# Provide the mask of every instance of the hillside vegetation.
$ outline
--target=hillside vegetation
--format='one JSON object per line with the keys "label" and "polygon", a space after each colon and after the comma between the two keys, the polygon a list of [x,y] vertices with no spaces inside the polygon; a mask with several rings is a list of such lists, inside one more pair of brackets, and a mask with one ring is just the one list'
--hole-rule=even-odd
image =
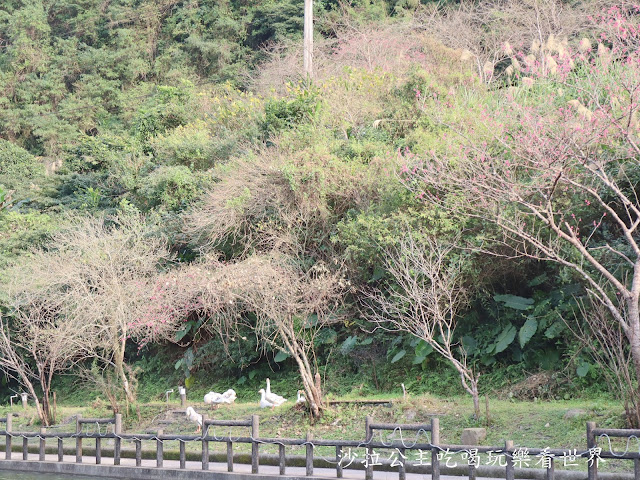
{"label": "hillside vegetation", "polygon": [[441,3],[412,0],[316,1],[314,78],[302,76],[302,1],[183,0],[5,1],[0,13],[0,365],[6,373],[3,394],[23,388],[40,399],[38,412],[43,422],[51,422],[50,391],[57,388],[61,401],[75,386],[64,373],[101,392],[115,411],[126,410],[180,383],[197,390],[236,388],[247,399],[270,374],[305,390],[313,416],[321,416],[325,393],[365,395],[401,390],[448,395],[471,394],[479,417],[478,397],[488,393],[528,399],[558,399],[606,393],[621,400],[629,424],[640,424],[637,376],[640,371],[640,264],[638,180],[639,169],[640,8],[627,2],[543,0]]}

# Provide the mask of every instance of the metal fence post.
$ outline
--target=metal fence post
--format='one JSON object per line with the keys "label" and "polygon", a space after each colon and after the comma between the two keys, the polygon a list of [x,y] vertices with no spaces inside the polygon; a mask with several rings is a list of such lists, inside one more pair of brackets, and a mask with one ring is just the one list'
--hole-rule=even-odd
{"label": "metal fence post", "polygon": [[280,444],[278,445],[279,449],[279,475],[284,476],[286,472],[286,461],[285,450],[285,446],[284,444]]}
{"label": "metal fence post", "polygon": [[208,431],[208,427],[206,423],[206,417],[203,413],[202,420],[202,447],[201,458],[202,470],[209,470],[209,443],[207,439]]}
{"label": "metal fence post", "polygon": [[234,467],[233,464],[233,444],[230,440],[227,443],[227,468],[228,472],[233,472]]}
{"label": "metal fence post", "polygon": [[514,465],[512,456],[513,452],[514,444],[512,440],[505,440],[505,450],[506,476],[506,480],[515,480],[515,476]]}
{"label": "metal fence post", "polygon": [[259,470],[259,443],[256,441],[259,437],[259,415],[252,415],[251,422],[252,451],[251,454],[252,466],[251,470],[253,474],[257,474]]}
{"label": "metal fence post", "polygon": [[59,437],[57,441],[57,446],[58,462],[63,462],[64,460],[64,456],[63,439]]}
{"label": "metal fence post", "polygon": [[12,451],[12,438],[10,434],[12,431],[12,413],[8,411],[6,422],[6,429],[7,434],[5,436],[5,458],[9,460],[11,459]]}
{"label": "metal fence post", "polygon": [[[589,451],[597,446],[594,431],[596,427],[596,422],[586,422],[587,438],[587,446]],[[598,476],[597,471],[597,461],[593,460],[590,465],[588,463],[588,480],[597,480]]]}
{"label": "metal fence post", "polygon": [[160,429],[157,431],[156,442],[156,466],[159,468],[163,467],[163,443],[161,439],[159,438],[163,435],[163,431],[164,430]]}
{"label": "metal fence post", "polygon": [[[365,480],[373,480],[373,467],[372,465],[373,449],[367,445],[366,449],[365,466]],[[366,416],[365,421],[365,443],[370,443],[373,437],[373,433],[371,427],[371,423],[373,423],[371,416]]]}
{"label": "metal fence post", "polygon": [[82,463],[82,455],[83,457],[82,448],[82,440],[81,436],[82,426],[81,420],[82,418],[81,414],[77,414],[76,417],[76,463]]}
{"label": "metal fence post", "polygon": [[312,442],[313,437],[311,433],[307,431],[306,438],[306,476],[313,476],[313,456],[314,450]]}
{"label": "metal fence post", "polygon": [[555,476],[555,467],[554,458],[549,458],[549,468],[547,468],[546,473],[546,480],[554,480]]}
{"label": "metal fence post", "polygon": [[44,436],[42,436],[46,434],[46,428],[40,428],[39,449],[39,461],[44,461],[45,459],[45,454],[46,440]]}
{"label": "metal fence post", "polygon": [[97,464],[101,464],[102,451],[101,450],[101,439],[100,437],[96,437],[95,442],[95,463]]}
{"label": "metal fence post", "polygon": [[439,418],[431,418],[431,442],[432,446],[431,450],[432,462],[432,480],[440,480],[440,467],[438,455],[439,451],[437,447],[440,442],[439,427]]}
{"label": "metal fence post", "polygon": [[181,469],[185,469],[186,465],[186,457],[185,446],[185,442],[181,440],[179,440],[179,468]]}
{"label": "metal fence post", "polygon": [[120,465],[121,453],[121,440],[120,436],[122,432],[122,414],[119,413],[115,414],[114,427],[114,432],[115,436],[114,443],[114,465]]}
{"label": "metal fence post", "polygon": [[139,438],[134,440],[135,446],[135,450],[136,466],[141,466],[142,462],[142,452],[141,454],[142,446],[142,442]]}

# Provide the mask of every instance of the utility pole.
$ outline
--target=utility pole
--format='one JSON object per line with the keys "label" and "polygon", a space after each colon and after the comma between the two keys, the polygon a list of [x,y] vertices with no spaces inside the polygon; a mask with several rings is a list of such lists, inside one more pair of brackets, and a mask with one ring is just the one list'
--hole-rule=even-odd
{"label": "utility pole", "polygon": [[304,0],[304,61],[303,63],[305,76],[308,80],[313,78],[313,0]]}

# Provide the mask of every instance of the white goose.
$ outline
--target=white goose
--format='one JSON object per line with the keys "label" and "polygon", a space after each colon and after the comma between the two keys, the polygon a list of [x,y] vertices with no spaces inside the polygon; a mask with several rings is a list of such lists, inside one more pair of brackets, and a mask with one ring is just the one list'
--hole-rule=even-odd
{"label": "white goose", "polygon": [[216,392],[210,392],[204,396],[204,403],[209,405],[226,404],[230,404],[234,402],[237,397],[236,392],[232,389],[230,389],[221,394]]}
{"label": "white goose", "polygon": [[260,388],[259,392],[261,395],[261,399],[259,403],[261,409],[262,408],[266,408],[270,407],[272,408],[280,405],[286,401],[286,400],[275,403],[267,399],[265,390]]}
{"label": "white goose", "polygon": [[203,418],[201,414],[199,414],[191,407],[187,407],[186,412],[185,412],[188,419],[193,422],[197,423],[198,427],[196,431],[196,433],[200,432],[202,427],[203,422]]}
{"label": "white goose", "polygon": [[306,403],[306,399],[301,390],[298,390],[297,392],[297,396],[296,405],[304,404]]}
{"label": "white goose", "polygon": [[270,385],[270,380],[268,377],[266,380],[267,388],[265,392],[265,397],[267,401],[277,406],[287,401],[288,400],[281,396],[271,392]]}

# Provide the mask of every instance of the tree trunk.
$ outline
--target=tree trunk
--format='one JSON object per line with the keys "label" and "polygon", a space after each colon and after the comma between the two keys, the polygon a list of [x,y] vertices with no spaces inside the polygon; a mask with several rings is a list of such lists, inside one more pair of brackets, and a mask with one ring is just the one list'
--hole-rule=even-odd
{"label": "tree trunk", "polygon": [[631,358],[633,363],[635,375],[635,385],[629,385],[632,390],[628,393],[634,397],[630,399],[630,404],[635,407],[632,415],[627,414],[631,423],[630,426],[635,428],[640,427],[640,414],[639,410],[640,406],[638,403],[640,399],[640,310],[636,299],[630,299],[627,303],[627,320],[629,327],[629,331],[625,332],[629,341],[630,346]]}
{"label": "tree trunk", "polygon": [[135,393],[131,390],[131,386],[124,367],[125,339],[121,341],[120,347],[116,349],[114,361],[117,375],[120,377],[127,401],[132,405],[136,403],[136,398]]}

